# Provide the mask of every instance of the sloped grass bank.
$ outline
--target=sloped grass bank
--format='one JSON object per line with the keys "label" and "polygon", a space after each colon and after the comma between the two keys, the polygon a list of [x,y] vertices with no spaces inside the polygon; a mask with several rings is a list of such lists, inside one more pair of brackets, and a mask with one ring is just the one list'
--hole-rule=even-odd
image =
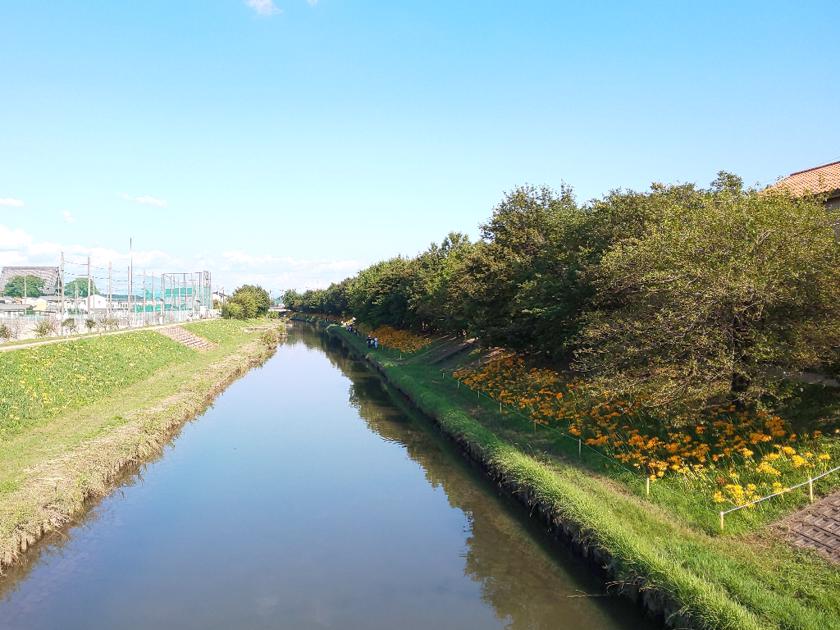
{"label": "sloped grass bank", "polygon": [[767,530],[751,536],[715,536],[682,521],[669,511],[636,495],[612,480],[531,448],[527,434],[501,437],[487,420],[492,411],[477,404],[473,406],[446,390],[438,366],[399,360],[389,352],[370,351],[360,339],[333,325],[327,331],[340,338],[354,351],[367,358],[383,376],[428,415],[495,479],[553,530],[602,567],[625,595],[635,598],[672,627],[743,629],[821,629],[840,626],[840,571],[807,552],[798,551],[774,539]]}
{"label": "sloped grass bank", "polygon": [[140,331],[119,336],[104,336],[21,349],[0,354],[0,440],[25,431],[60,414],[83,407],[148,377],[157,370],[176,363],[188,361],[193,351],[153,331]]}
{"label": "sloped grass bank", "polygon": [[[229,383],[273,354],[277,337],[263,334],[279,324],[267,321],[257,322],[204,321],[194,332],[205,335],[220,345],[208,353],[198,353],[150,331],[69,343],[78,344],[75,349],[64,379],[55,380],[59,388],[76,374],[74,361],[89,365],[85,380],[107,379],[115,369],[130,371],[135,366],[141,376],[121,381],[118,387],[92,388],[99,394],[32,418],[0,434],[0,569],[11,564],[45,533],[57,529],[84,510],[88,499],[107,493],[122,470],[156,455],[183,423],[199,414]],[[96,342],[123,345],[114,357],[97,364],[77,354],[104,350]],[[147,342],[167,357],[164,361],[156,353],[137,354],[137,346]],[[11,359],[26,367],[37,355],[22,355]],[[53,347],[44,346],[10,353],[30,352]],[[149,362],[139,365],[141,354]],[[10,394],[3,388],[0,397]]]}

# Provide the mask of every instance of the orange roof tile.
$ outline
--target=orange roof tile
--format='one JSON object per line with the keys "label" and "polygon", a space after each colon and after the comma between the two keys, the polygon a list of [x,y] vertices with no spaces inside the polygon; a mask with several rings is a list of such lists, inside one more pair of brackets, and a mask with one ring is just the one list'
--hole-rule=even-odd
{"label": "orange roof tile", "polygon": [[830,193],[840,189],[840,161],[837,161],[790,174],[772,185],[771,188],[777,188],[787,190],[790,194],[795,195]]}

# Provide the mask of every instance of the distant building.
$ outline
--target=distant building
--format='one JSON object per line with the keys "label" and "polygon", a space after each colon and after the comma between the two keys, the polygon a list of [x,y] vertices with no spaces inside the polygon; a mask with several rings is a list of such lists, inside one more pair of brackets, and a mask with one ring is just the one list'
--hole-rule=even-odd
{"label": "distant building", "polygon": [[840,210],[840,161],[835,162],[792,173],[773,184],[770,188],[786,190],[795,196],[820,195],[826,195],[825,207],[829,210]]}
{"label": "distant building", "polygon": [[58,294],[60,290],[59,273],[59,267],[37,266],[5,266],[0,273],[0,293],[4,290],[8,282],[14,278],[20,276],[36,276],[44,281],[42,292],[43,295],[53,295]]}
{"label": "distant building", "polygon": [[25,315],[30,306],[23,304],[0,303],[0,318],[10,318]]}

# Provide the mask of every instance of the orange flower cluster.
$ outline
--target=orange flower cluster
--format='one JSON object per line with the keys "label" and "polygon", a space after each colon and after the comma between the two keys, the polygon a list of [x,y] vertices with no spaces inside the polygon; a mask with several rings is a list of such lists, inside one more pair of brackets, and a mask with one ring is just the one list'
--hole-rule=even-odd
{"label": "orange flower cluster", "polygon": [[401,330],[388,326],[380,326],[369,333],[372,337],[376,337],[381,345],[390,348],[396,349],[402,352],[411,353],[421,349],[431,343],[431,339],[406,330]]}
{"label": "orange flower cluster", "polygon": [[[794,434],[782,419],[765,411],[739,412],[733,407],[719,407],[685,427],[672,428],[642,412],[630,401],[607,399],[605,394],[597,396],[577,382],[566,382],[559,372],[544,368],[529,368],[521,357],[512,355],[482,365],[459,369],[453,375],[469,387],[480,390],[495,400],[523,411],[536,423],[555,426],[626,465],[657,479],[671,473],[710,483],[716,489],[714,500],[738,504],[777,490],[778,477],[797,471],[827,467],[831,457],[828,453],[799,452],[794,448],[820,437],[818,431],[812,436]],[[751,478],[749,484],[741,486],[739,475]],[[720,470],[733,469],[721,477]]]}

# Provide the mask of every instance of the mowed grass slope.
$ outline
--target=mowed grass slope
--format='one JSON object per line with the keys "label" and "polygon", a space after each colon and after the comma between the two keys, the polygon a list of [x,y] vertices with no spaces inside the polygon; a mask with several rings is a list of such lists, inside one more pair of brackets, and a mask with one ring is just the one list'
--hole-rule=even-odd
{"label": "mowed grass slope", "polygon": [[175,428],[198,412],[232,379],[269,355],[271,348],[260,338],[266,327],[277,323],[212,320],[189,326],[196,334],[203,334],[219,345],[209,352],[197,352],[150,330],[18,350],[0,356],[3,368],[0,394],[4,411],[0,421],[0,567],[13,561],[17,554],[47,530],[57,527],[82,508],[87,497],[105,492],[121,467],[157,453]]}
{"label": "mowed grass slope", "polygon": [[140,331],[122,335],[98,337],[47,345],[0,353],[0,439],[4,439],[64,412],[85,406],[143,379],[165,366],[190,360],[195,355],[194,351],[153,331]]}
{"label": "mowed grass slope", "polygon": [[546,507],[552,514],[577,528],[581,538],[609,552],[612,559],[612,571],[618,582],[656,588],[680,602],[682,616],[693,627],[740,629],[824,629],[840,627],[840,570],[813,554],[790,547],[769,527],[742,534],[710,533],[682,510],[643,497],[643,483],[636,489],[627,486],[618,479],[587,466],[560,451],[545,447],[545,435],[526,423],[512,422],[511,416],[498,413],[498,405],[469,396],[441,373],[441,364],[430,364],[424,356],[434,354],[434,348],[401,358],[391,350],[370,351],[362,341],[336,326],[331,329],[362,353],[368,353],[381,366],[390,380],[413,399],[421,409],[436,419],[445,431],[466,444],[492,471]]}

